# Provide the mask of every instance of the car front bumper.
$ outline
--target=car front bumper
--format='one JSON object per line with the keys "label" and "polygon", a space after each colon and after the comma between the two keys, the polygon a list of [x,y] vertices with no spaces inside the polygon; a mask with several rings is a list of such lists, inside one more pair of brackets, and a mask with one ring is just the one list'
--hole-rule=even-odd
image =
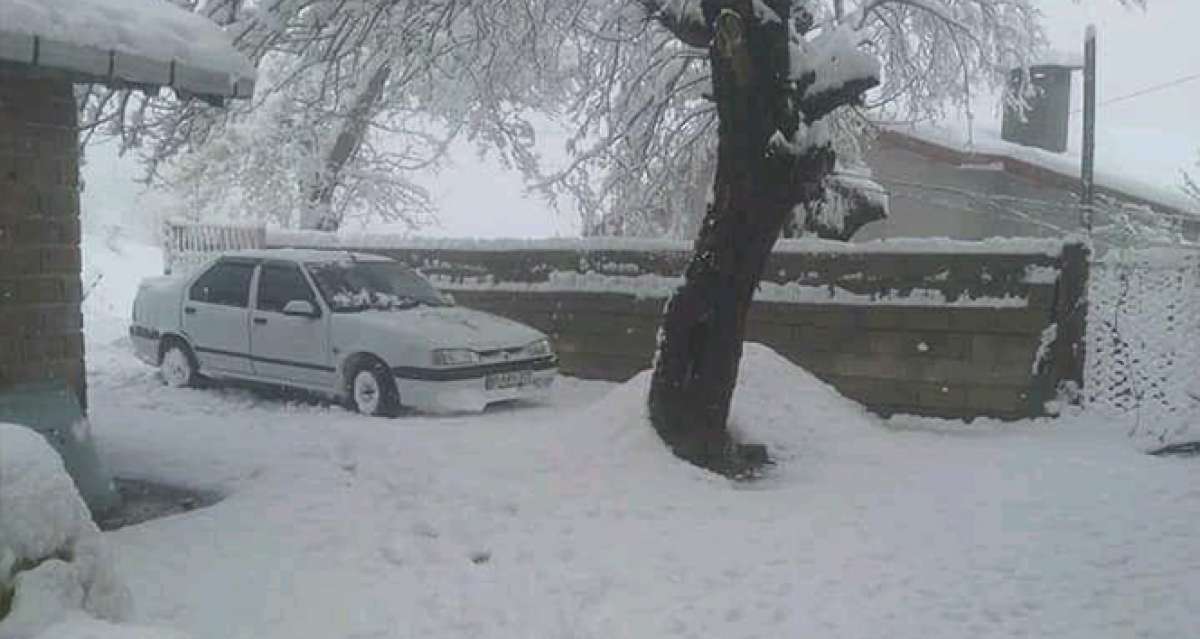
{"label": "car front bumper", "polygon": [[[395,368],[393,372],[402,405],[433,413],[481,412],[489,404],[506,401],[543,398],[548,394],[558,374],[556,358],[544,358],[539,360],[475,366],[456,369],[421,369]],[[496,375],[526,374],[521,384],[502,387],[489,383],[496,380]]]}

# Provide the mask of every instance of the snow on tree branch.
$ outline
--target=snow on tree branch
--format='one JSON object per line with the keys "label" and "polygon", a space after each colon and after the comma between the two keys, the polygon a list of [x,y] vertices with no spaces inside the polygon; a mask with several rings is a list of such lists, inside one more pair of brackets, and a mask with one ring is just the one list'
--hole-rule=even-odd
{"label": "snow on tree branch", "polygon": [[863,93],[879,83],[881,67],[877,57],[862,50],[864,36],[846,23],[828,29],[810,41],[800,38],[794,38],[791,54],[791,79],[801,86],[801,108],[807,125],[821,119],[839,107],[858,103]]}
{"label": "snow on tree branch", "polygon": [[785,234],[791,236],[812,235],[827,239],[848,240],[866,224],[887,218],[889,208],[889,196],[886,189],[871,178],[869,169],[863,165],[852,169],[844,167],[825,178],[824,198],[798,207],[794,214],[795,220],[790,229],[785,229]]}
{"label": "snow on tree branch", "polygon": [[682,42],[691,46],[700,48],[707,47],[712,37],[712,32],[703,14],[701,7],[701,0],[638,0],[650,18],[656,21]]}

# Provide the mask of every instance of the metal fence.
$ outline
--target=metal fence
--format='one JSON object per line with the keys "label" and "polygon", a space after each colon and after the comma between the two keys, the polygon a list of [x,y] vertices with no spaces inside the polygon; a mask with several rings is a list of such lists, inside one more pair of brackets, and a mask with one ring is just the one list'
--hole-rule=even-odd
{"label": "metal fence", "polygon": [[1176,247],[1127,250],[1115,250],[1093,261],[1089,286],[1085,394],[1090,410],[1128,425],[1130,435],[1148,449],[1200,439],[1200,250]]}

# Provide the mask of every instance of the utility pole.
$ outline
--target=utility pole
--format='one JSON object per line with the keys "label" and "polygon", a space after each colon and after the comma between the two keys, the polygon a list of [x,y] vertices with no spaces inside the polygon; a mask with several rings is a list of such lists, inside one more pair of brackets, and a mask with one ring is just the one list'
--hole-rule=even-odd
{"label": "utility pole", "polygon": [[1093,227],[1094,195],[1095,188],[1094,179],[1096,109],[1096,25],[1089,25],[1086,30],[1085,41],[1084,85],[1084,120],[1081,177],[1082,181],[1081,198],[1083,209],[1085,226],[1090,236]]}

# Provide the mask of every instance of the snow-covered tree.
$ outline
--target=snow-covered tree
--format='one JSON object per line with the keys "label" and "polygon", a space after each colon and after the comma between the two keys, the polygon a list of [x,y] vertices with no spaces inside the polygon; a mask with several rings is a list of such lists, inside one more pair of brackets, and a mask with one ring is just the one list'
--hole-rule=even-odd
{"label": "snow-covered tree", "polygon": [[[855,2],[772,0],[645,0],[649,15],[675,37],[674,49],[705,51],[712,89],[702,85],[690,107],[695,114],[712,102],[718,129],[714,186],[683,283],[667,303],[648,401],[651,420],[659,433],[681,458],[728,475],[750,472],[766,459],[762,450],[744,447],[732,439],[726,427],[750,305],[774,243],[800,210],[805,213],[804,225],[828,235],[842,233],[847,225],[826,207],[834,198],[868,209],[879,208],[869,179],[839,174],[835,138],[838,122],[864,103],[866,90],[881,86],[879,107],[917,114],[957,99],[965,105],[974,80],[1000,82],[1008,68],[1021,68],[1040,38],[1036,11],[1028,0],[863,0]],[[884,72],[883,59],[893,75]]]}
{"label": "snow-covered tree", "polygon": [[451,138],[464,132],[520,170],[536,174],[532,128],[526,118],[536,107],[550,109],[562,102],[567,83],[556,76],[575,9],[571,3],[515,0],[354,0],[179,0],[181,4],[225,24],[236,45],[259,65],[260,77],[254,102],[225,111],[161,96],[96,89],[85,92],[84,121],[95,130],[120,135],[127,146],[139,147],[152,177],[165,179],[181,191],[196,215],[245,216],[313,228],[336,229],[347,216],[362,215],[420,225],[430,213],[429,199],[413,176],[438,164]]}
{"label": "snow-covered tree", "polygon": [[[705,94],[710,84],[707,56],[646,18],[660,3],[640,0],[471,0],[354,0],[175,0],[226,25],[240,49],[261,65],[258,98],[227,112],[163,97],[146,100],[132,94],[97,91],[86,103],[87,118],[142,149],[152,173],[173,181],[197,214],[248,216],[329,228],[356,214],[421,224],[431,211],[417,173],[438,164],[450,138],[465,134],[526,175],[532,187],[551,198],[568,198],[581,213],[587,233],[689,236],[697,229],[716,160],[716,110]],[[1000,83],[1041,41],[1032,0],[924,0],[908,2],[793,0],[818,30],[840,12],[855,11],[865,46],[882,60],[881,88],[868,104],[873,118],[915,118],[966,105],[974,83]],[[547,170],[537,162],[539,143],[527,118],[536,112],[573,126],[567,165]],[[841,111],[828,120],[845,172],[855,176],[859,148],[871,128],[859,111]],[[837,235],[838,206],[811,204],[794,227]],[[698,12],[702,0],[673,0],[661,3],[685,12]],[[208,162],[209,152],[233,162]]]}
{"label": "snow-covered tree", "polygon": [[[702,52],[626,11],[601,16],[595,30],[603,36],[588,49],[588,63],[578,68],[581,97],[566,110],[567,119],[581,124],[573,142],[574,161],[539,182],[572,197],[584,217],[584,228],[601,233],[692,235],[700,220],[698,201],[715,168],[716,109],[705,96],[710,86],[707,60]],[[908,120],[934,117],[950,109],[969,109],[969,98],[980,84],[1001,87],[1011,69],[1020,68],[1043,42],[1035,3],[1028,0],[944,0],[897,2],[809,0],[792,2],[817,30],[851,10],[864,48],[881,59],[880,87],[862,109],[838,111],[827,121],[842,163],[850,174],[858,173],[862,146],[873,130],[863,111],[870,111],[869,120],[893,119]],[[660,2],[636,2],[655,11],[698,12],[702,0],[671,0]],[[810,207],[800,224],[830,212],[828,207]]]}

